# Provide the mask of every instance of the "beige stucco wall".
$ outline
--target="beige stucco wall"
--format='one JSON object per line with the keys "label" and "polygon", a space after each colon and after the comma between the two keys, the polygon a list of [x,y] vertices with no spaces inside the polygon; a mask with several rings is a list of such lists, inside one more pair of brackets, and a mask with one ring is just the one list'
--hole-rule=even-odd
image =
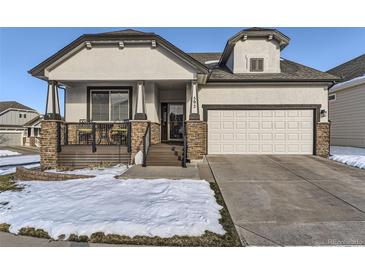
{"label": "beige stucco wall", "polygon": [[178,79],[187,80],[196,78],[195,71],[192,67],[161,46],[157,46],[157,48],[152,48],[150,44],[142,44],[140,45],[128,45],[122,49],[115,45],[96,45],[89,49],[84,48],[66,60],[55,66],[47,68],[45,72],[46,76],[51,80],[95,80],[149,80]]}
{"label": "beige stucco wall", "polygon": [[336,100],[329,101],[329,118],[331,122],[331,145],[365,147],[365,84],[357,86],[335,92],[336,96]]}
{"label": "beige stucco wall", "polygon": [[228,65],[229,67],[233,65],[233,73],[250,73],[250,64],[249,62],[250,58],[264,58],[264,71],[261,73],[276,73],[280,72],[280,48],[276,40],[268,40],[264,38],[250,38],[244,41],[239,41],[235,44],[233,54],[233,60],[229,60]]}
{"label": "beige stucco wall", "polygon": [[136,92],[136,82],[100,82],[96,83],[90,82],[88,83],[67,83],[66,93],[65,100],[65,118],[66,122],[79,122],[80,119],[87,119],[87,87],[90,86],[96,87],[99,86],[131,86],[133,90],[132,93],[132,110],[133,116],[135,112]]}
{"label": "beige stucco wall", "polygon": [[[320,104],[322,105],[321,109],[328,111],[328,92],[326,87],[322,86],[312,86],[308,84],[304,85],[277,85],[273,84],[269,85],[232,85],[227,84],[223,85],[213,84],[208,84],[204,86],[200,86],[198,94],[201,118],[203,120],[203,113],[202,104],[232,104],[236,105],[243,104],[248,104],[257,105],[266,104],[270,105],[277,104]],[[324,117],[321,117],[321,122],[328,122],[328,116]]]}

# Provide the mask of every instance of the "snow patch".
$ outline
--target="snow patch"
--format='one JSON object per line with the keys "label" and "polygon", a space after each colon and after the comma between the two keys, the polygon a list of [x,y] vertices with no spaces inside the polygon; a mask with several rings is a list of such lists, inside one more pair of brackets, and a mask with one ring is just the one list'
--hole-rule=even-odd
{"label": "snow patch", "polygon": [[330,151],[331,155],[329,159],[346,164],[351,166],[360,168],[365,169],[365,149],[352,147],[331,146],[331,147]]}
{"label": "snow patch", "polygon": [[20,153],[8,150],[0,150],[0,157],[10,156],[19,155],[20,155]]}
{"label": "snow patch", "polygon": [[40,155],[21,155],[23,156],[4,157],[0,158],[0,167],[8,166],[13,165],[20,165],[40,162]]}
{"label": "snow patch", "polygon": [[135,164],[139,165],[143,164],[143,155],[142,151],[140,151],[136,153],[135,158]]}
{"label": "snow patch", "polygon": [[[0,176],[7,175],[11,174],[16,172],[16,167],[12,167],[14,166],[10,167],[6,167],[4,168],[0,167]],[[30,169],[31,168],[37,168],[41,166],[39,165],[41,164],[38,163],[34,164],[22,165],[22,167]]]}
{"label": "snow patch", "polygon": [[96,170],[86,169],[75,171],[68,171],[63,173],[96,175],[94,178],[69,180],[60,182],[28,181],[22,182],[25,188],[22,192],[6,192],[0,193],[0,203],[9,202],[6,206],[0,207],[0,223],[10,223],[10,232],[17,234],[22,227],[33,227],[43,229],[55,240],[64,233],[67,237],[71,234],[90,236],[93,232],[103,232],[107,234],[118,234],[132,237],[137,235],[150,236],[171,237],[175,235],[200,236],[207,230],[219,234],[226,233],[219,222],[221,216],[219,211],[222,207],[217,204],[209,183],[203,180],[192,180],[186,179],[180,180],[160,179],[154,180],[134,179],[122,180],[113,178],[127,169],[124,165],[116,167]]}
{"label": "snow patch", "polygon": [[7,175],[15,172],[16,170],[16,166],[22,166],[28,168],[32,168],[39,167],[40,165],[40,156],[38,155],[20,155],[22,156],[17,156],[1,157],[0,160],[0,176],[3,175]]}

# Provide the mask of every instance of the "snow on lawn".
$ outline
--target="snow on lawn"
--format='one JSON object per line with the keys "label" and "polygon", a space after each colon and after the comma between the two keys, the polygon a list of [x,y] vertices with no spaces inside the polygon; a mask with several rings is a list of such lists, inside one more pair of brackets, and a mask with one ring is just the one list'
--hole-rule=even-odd
{"label": "snow on lawn", "polygon": [[75,173],[80,174],[96,175],[96,178],[81,179],[58,182],[45,182],[37,181],[21,182],[26,188],[20,192],[6,192],[0,193],[0,204],[10,203],[0,207],[0,223],[10,224],[10,232],[17,233],[22,227],[31,227],[44,229],[54,239],[63,234],[67,237],[71,234],[90,236],[93,232],[103,232],[107,234],[114,234],[130,236],[151,236],[170,237],[177,235],[200,236],[207,230],[220,234],[225,234],[224,230],[219,222],[221,206],[217,204],[212,190],[206,181],[185,179],[181,180],[160,179],[152,180],[136,179],[120,180],[113,177],[124,172],[127,168],[123,166],[97,170],[82,170]]}
{"label": "snow on lawn", "polygon": [[20,155],[22,156],[17,156],[1,157],[0,160],[0,176],[10,174],[15,172],[16,166],[22,166],[28,168],[39,167],[40,157],[39,155]]}
{"label": "snow on lawn", "polygon": [[[16,167],[12,166],[10,167],[0,167],[0,176],[7,175],[11,174],[16,172]],[[21,166],[29,169],[33,168],[37,168],[40,167],[40,164],[38,163],[34,164],[29,164],[23,165]]]}
{"label": "snow on lawn", "polygon": [[352,147],[331,146],[330,152],[331,154],[330,159],[336,161],[352,166],[360,168],[365,169],[365,149]]}
{"label": "snow on lawn", "polygon": [[0,157],[10,156],[19,155],[20,155],[20,153],[8,150],[0,150]]}

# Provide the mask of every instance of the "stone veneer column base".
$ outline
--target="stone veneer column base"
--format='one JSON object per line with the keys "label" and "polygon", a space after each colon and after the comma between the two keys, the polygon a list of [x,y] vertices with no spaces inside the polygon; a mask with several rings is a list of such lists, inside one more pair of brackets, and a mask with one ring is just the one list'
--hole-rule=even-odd
{"label": "stone veneer column base", "polygon": [[316,126],[316,155],[322,157],[326,158],[329,157],[330,147],[330,123],[328,122],[318,122]]}
{"label": "stone veneer column base", "polygon": [[160,124],[155,122],[151,122],[151,145],[157,144],[161,142],[160,139]]}
{"label": "stone veneer column base", "polygon": [[189,120],[185,122],[185,128],[186,132],[187,142],[188,149],[187,158],[191,160],[198,160],[203,159],[204,155],[208,154],[207,153],[207,124],[205,121],[195,120]]}
{"label": "stone veneer column base", "polygon": [[52,169],[57,168],[58,153],[57,152],[57,123],[63,123],[62,121],[56,120],[44,120],[41,122],[41,126],[40,149],[40,155],[41,159],[40,164],[42,170],[48,169]]}
{"label": "stone veneer column base", "polygon": [[134,159],[137,152],[143,150],[143,137],[147,128],[149,121],[141,120],[134,120],[132,121],[131,122],[131,163],[134,163]]}

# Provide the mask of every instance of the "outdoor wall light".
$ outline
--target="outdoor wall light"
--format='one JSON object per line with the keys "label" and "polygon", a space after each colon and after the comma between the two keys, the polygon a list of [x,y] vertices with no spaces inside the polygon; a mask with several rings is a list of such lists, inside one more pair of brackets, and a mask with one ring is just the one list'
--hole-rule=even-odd
{"label": "outdoor wall light", "polygon": [[326,117],[327,115],[327,111],[323,109],[320,111],[321,117]]}

